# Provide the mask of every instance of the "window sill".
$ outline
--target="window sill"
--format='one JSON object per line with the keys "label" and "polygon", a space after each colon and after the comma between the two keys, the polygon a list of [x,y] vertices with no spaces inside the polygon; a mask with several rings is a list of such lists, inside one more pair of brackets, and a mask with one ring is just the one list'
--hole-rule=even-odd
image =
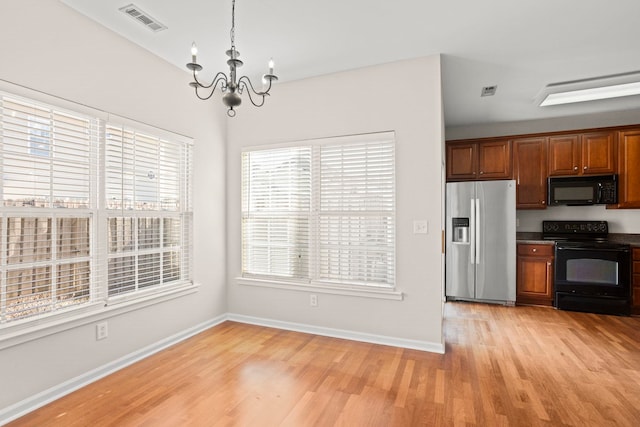
{"label": "window sill", "polygon": [[51,335],[92,323],[104,320],[129,312],[188,295],[198,291],[199,285],[195,284],[190,284],[145,297],[115,304],[111,302],[108,306],[103,303],[98,303],[85,307],[84,311],[62,313],[58,316],[52,316],[19,325],[3,326],[0,330],[0,350],[8,348]]}
{"label": "window sill", "polygon": [[346,286],[332,285],[323,285],[283,281],[279,281],[275,279],[260,279],[256,278],[236,277],[236,283],[240,285],[272,288],[286,290],[300,291],[338,295],[353,296],[369,298],[393,300],[399,301],[403,300],[403,293],[393,289],[379,289],[374,287],[358,288]]}

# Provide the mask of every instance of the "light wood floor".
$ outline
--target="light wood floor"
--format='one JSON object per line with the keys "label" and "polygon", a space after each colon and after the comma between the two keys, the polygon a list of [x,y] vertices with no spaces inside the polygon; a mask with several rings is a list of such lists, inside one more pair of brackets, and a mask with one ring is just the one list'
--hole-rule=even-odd
{"label": "light wood floor", "polygon": [[487,426],[507,425],[640,426],[640,319],[577,313],[538,307],[506,307],[467,303],[448,303],[445,312],[446,355],[440,355],[227,322],[88,386],[14,422],[10,426],[410,426],[470,425]]}

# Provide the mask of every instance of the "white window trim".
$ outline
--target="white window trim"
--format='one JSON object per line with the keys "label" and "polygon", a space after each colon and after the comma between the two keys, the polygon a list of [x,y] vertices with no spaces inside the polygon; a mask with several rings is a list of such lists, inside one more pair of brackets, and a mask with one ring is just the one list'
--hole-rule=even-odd
{"label": "white window trim", "polygon": [[[397,272],[397,252],[394,258],[396,264],[393,268],[396,272],[394,286],[386,287],[367,284],[350,285],[346,283],[332,283],[313,280],[289,279],[263,275],[242,274],[234,279],[237,285],[262,287],[276,289],[323,293],[328,294],[384,299],[401,301],[404,297],[404,293],[398,289]],[[247,146],[241,149],[241,153],[255,151],[304,146],[317,147],[324,145],[343,143],[346,139],[354,143],[370,141],[370,135],[377,135],[396,139],[395,131],[379,131],[353,135],[345,135],[321,138],[306,139],[272,144]],[[397,203],[394,212],[396,230],[395,236],[394,253],[397,247]],[[242,211],[239,216],[242,217]]]}
{"label": "white window trim", "polygon": [[309,292],[339,295],[391,300],[402,301],[404,297],[403,292],[393,288],[378,288],[374,286],[370,286],[360,285],[352,287],[345,285],[328,284],[324,285],[314,283],[291,281],[282,281],[270,278],[236,277],[235,280],[237,285],[261,287],[277,289]]}

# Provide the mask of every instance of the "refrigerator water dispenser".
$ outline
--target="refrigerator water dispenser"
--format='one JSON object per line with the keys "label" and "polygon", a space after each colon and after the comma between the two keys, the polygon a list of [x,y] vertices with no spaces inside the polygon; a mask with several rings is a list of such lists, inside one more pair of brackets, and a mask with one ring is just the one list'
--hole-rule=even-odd
{"label": "refrigerator water dispenser", "polygon": [[452,241],[453,243],[464,244],[469,244],[469,218],[454,217],[452,220],[452,231],[453,229]]}

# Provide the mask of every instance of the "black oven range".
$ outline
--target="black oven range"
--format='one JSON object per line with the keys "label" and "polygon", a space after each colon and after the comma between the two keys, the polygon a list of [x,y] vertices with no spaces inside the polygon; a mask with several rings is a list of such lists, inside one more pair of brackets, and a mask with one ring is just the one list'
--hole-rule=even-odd
{"label": "black oven range", "polygon": [[608,225],[607,221],[543,221],[543,239],[555,240],[554,306],[559,309],[618,315],[629,315],[631,298],[630,249],[629,245],[607,241]]}

